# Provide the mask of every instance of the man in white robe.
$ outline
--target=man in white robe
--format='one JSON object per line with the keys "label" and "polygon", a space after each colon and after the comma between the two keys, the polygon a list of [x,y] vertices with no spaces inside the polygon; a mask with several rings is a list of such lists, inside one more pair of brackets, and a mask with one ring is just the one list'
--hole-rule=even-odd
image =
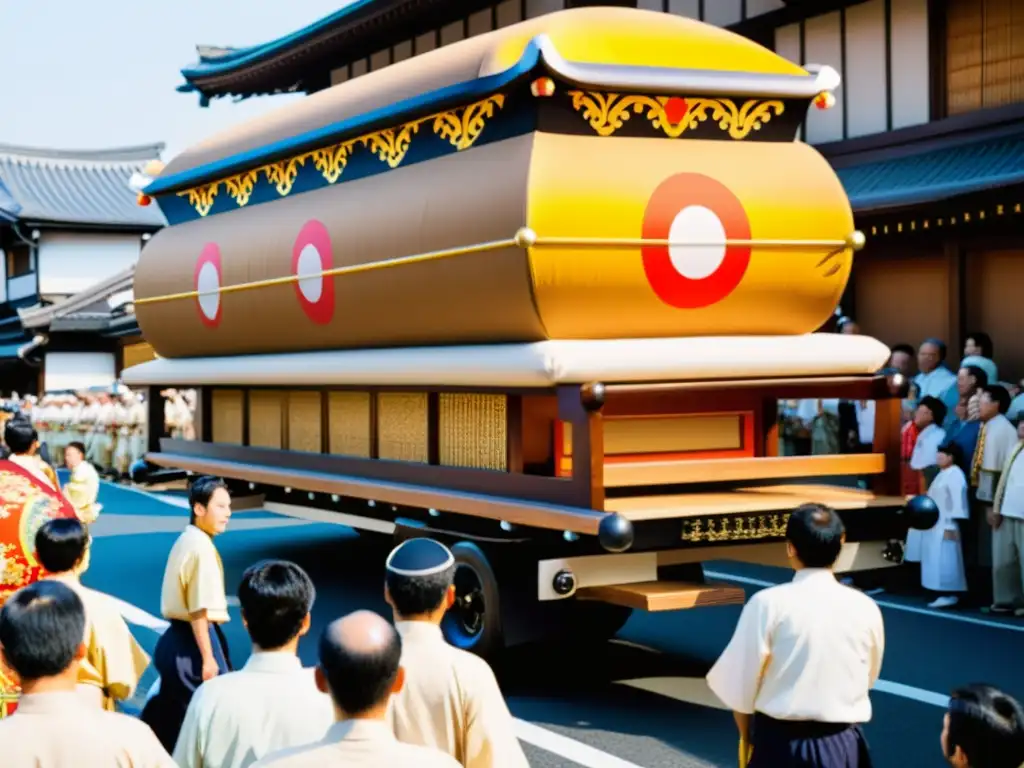
{"label": "man in white robe", "polygon": [[937,450],[938,474],[928,490],[928,496],[934,500],[939,510],[938,520],[932,528],[921,533],[921,578],[923,588],[940,594],[928,607],[938,609],[952,607],[960,601],[953,593],[966,592],[967,586],[959,525],[959,521],[968,519],[969,513],[966,477],[959,465],[962,461],[962,451],[956,443],[944,443]]}
{"label": "man in white robe", "polygon": [[959,398],[956,374],[944,365],[947,352],[946,345],[938,339],[928,339],[920,346],[917,359],[919,372],[912,381],[918,388],[920,398],[931,396],[939,399],[946,407],[946,415],[950,418]]}
{"label": "man in white robe", "polygon": [[834,510],[811,503],[794,510],[787,523],[786,550],[796,574],[791,582],[757,591],[745,605],[731,641],[706,677],[710,689],[734,714],[740,734],[740,768],[776,768],[792,764],[796,753],[810,757],[799,764],[811,767],[838,766],[864,768],[871,763],[860,724],[871,720],[872,708],[868,693],[879,677],[884,651],[884,630],[880,608],[868,595],[839,583],[832,571],[845,539],[845,527]]}

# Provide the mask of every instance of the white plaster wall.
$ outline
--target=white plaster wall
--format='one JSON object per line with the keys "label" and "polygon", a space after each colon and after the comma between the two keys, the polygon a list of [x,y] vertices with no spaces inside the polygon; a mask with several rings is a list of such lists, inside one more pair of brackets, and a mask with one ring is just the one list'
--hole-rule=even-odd
{"label": "white plaster wall", "polygon": [[93,234],[53,232],[43,234],[39,242],[38,264],[40,293],[44,295],[73,295],[126,269],[137,262],[141,247],[140,235],[126,234]]}
{"label": "white plaster wall", "polygon": [[927,123],[930,119],[930,78],[928,14],[928,0],[893,0],[891,8],[891,27],[893,42],[891,49],[892,129]]}

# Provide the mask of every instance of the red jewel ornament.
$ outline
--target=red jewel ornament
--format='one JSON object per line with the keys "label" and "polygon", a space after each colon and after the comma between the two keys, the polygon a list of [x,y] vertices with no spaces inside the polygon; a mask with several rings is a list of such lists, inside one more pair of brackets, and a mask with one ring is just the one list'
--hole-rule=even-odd
{"label": "red jewel ornament", "polygon": [[667,119],[671,125],[677,125],[681,123],[685,117],[688,111],[688,103],[686,99],[673,96],[668,99],[664,105],[664,112]]}
{"label": "red jewel ornament", "polygon": [[827,110],[834,106],[836,100],[834,95],[830,92],[825,91],[818,95],[814,100],[814,105],[820,110]]}

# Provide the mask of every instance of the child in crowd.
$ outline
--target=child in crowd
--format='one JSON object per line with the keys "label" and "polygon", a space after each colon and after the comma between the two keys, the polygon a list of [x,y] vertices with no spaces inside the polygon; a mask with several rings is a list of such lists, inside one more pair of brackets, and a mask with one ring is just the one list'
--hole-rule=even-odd
{"label": "child in crowd", "polygon": [[954,607],[960,601],[954,593],[966,592],[967,588],[964,558],[958,521],[969,519],[968,490],[966,477],[962,469],[963,458],[960,446],[953,442],[945,442],[937,450],[936,459],[939,472],[929,488],[927,495],[934,500],[939,510],[939,518],[933,527],[921,534],[921,583],[924,588],[940,595],[928,606],[936,609]]}

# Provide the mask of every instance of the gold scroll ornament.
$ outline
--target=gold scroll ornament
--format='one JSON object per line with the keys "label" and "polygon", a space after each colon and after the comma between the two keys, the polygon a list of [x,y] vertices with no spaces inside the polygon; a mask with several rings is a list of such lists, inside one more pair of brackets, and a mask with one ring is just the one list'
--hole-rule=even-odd
{"label": "gold scroll ornament", "polygon": [[716,517],[699,519],[684,522],[681,540],[695,543],[711,543],[735,541],[745,541],[784,537],[790,513],[767,515],[752,515],[740,517]]}
{"label": "gold scroll ornament", "polygon": [[469,148],[478,140],[490,118],[504,105],[505,97],[501,94],[496,94],[470,105],[430,116],[395,127],[384,129],[276,162],[198,187],[179,192],[202,217],[208,215],[222,186],[240,208],[247,205],[261,174],[273,186],[280,197],[290,195],[300,168],[309,160],[328,184],[335,184],[342,175],[354,151],[362,146],[392,169],[398,167],[406,157],[414,136],[424,124],[431,123],[431,132],[460,151]]}
{"label": "gold scroll ornament", "polygon": [[643,114],[655,130],[659,130],[670,138],[675,138],[709,120],[714,122],[733,139],[740,140],[747,138],[751,132],[760,130],[773,116],[780,116],[785,108],[782,101],[775,100],[769,101],[749,100],[738,106],[731,99],[685,98],[685,111],[678,123],[671,120],[666,109],[673,97],[575,91],[569,91],[572,105],[600,136],[612,136],[634,114]]}

